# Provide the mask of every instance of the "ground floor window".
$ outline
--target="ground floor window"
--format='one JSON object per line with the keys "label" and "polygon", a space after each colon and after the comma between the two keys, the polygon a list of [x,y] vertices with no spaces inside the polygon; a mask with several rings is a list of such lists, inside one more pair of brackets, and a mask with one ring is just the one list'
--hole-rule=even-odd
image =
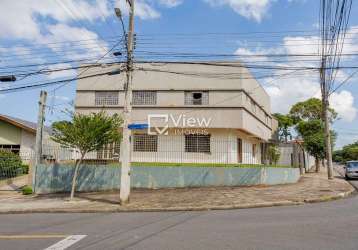
{"label": "ground floor window", "polygon": [[136,152],[157,152],[158,150],[158,137],[157,135],[139,134],[134,134],[133,139],[133,151]]}
{"label": "ground floor window", "polygon": [[209,153],[211,152],[210,147],[210,135],[198,135],[192,134],[190,135],[185,135],[185,152],[204,153]]}
{"label": "ground floor window", "polygon": [[14,145],[0,144],[0,150],[6,150],[12,152],[16,154],[19,154],[20,152],[20,145]]}
{"label": "ground floor window", "polygon": [[97,159],[110,159],[119,158],[120,150],[120,143],[118,142],[114,142],[116,143],[111,143],[104,146],[102,149],[97,151]]}

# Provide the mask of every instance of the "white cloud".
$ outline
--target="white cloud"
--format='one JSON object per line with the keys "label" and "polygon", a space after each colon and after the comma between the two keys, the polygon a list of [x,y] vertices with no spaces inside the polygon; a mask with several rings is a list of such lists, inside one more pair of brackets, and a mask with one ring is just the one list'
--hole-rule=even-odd
{"label": "white cloud", "polygon": [[[103,55],[108,51],[107,44],[103,41],[99,39],[97,34],[84,28],[72,27],[65,24],[57,24],[55,25],[48,25],[47,27],[50,32],[47,35],[43,36],[39,42],[47,46],[52,50],[62,56],[68,59],[74,59],[95,58],[99,57]],[[90,40],[92,43],[78,43],[74,49],[74,43],[64,43],[67,41],[75,41],[78,40]],[[60,44],[57,42],[61,42]]]}
{"label": "white cloud", "polygon": [[276,0],[203,0],[208,3],[213,7],[218,6],[228,5],[230,7],[236,12],[241,15],[249,19],[252,19],[258,22],[260,22],[267,12],[271,3],[275,1]]}
{"label": "white cloud", "polygon": [[[144,0],[137,0],[135,3],[135,16],[136,16],[144,20],[147,19],[155,19],[160,17],[160,13],[155,9],[152,6],[148,1]],[[129,9],[129,7],[126,1],[119,1],[116,3],[116,7],[119,7],[124,15],[128,15]]]}
{"label": "white cloud", "polygon": [[[63,78],[73,77],[77,75],[76,70],[72,69],[68,70],[64,70],[52,72],[47,75],[47,77],[50,79]],[[48,67],[49,70],[54,70],[71,68],[71,64],[60,63],[62,64],[58,64],[51,66]]]}
{"label": "white cloud", "polygon": [[[271,97],[272,107],[274,112],[280,112],[284,113],[288,112],[291,105],[299,101],[302,101],[312,97],[320,98],[319,76],[317,71],[299,71],[275,70],[272,72],[275,77],[267,79],[261,82],[265,85],[265,88]],[[249,55],[249,57],[242,57],[251,62],[256,62],[260,61],[260,65],[273,59],[265,57],[254,57],[258,54],[273,54],[277,53],[288,54],[314,54],[318,53],[319,45],[319,37],[315,36],[310,37],[286,37],[282,40],[283,46],[266,48],[259,47],[253,50],[242,47],[238,48],[235,52],[236,55]],[[354,102],[354,97],[347,89],[340,92],[336,92],[331,95],[331,105],[338,113],[340,118],[346,122],[352,122],[357,115],[357,109]],[[306,57],[294,57],[284,60],[280,63],[275,63],[274,65],[300,67],[319,67],[319,57],[308,56]],[[348,54],[358,50],[358,32],[357,27],[351,27],[349,31],[343,53]],[[352,73],[340,70],[337,73],[337,82],[339,83]],[[342,57],[344,63],[353,58]],[[357,78],[350,80],[352,81],[358,80]],[[272,65],[271,61],[268,65]]]}
{"label": "white cloud", "polygon": [[90,2],[83,0],[65,0],[57,1],[53,0],[49,1],[39,0],[24,1],[2,0],[0,4],[0,38],[9,38],[33,40],[38,40],[41,36],[41,23],[38,21],[39,17],[48,17],[53,19],[58,22],[65,22],[69,23],[78,20],[83,20],[94,21],[97,19],[103,19],[103,16],[108,17],[111,13],[106,0],[98,0]]}
{"label": "white cloud", "polygon": [[352,122],[355,118],[357,114],[357,108],[354,107],[354,98],[352,94],[348,91],[344,90],[342,91],[336,94],[336,92],[331,95],[330,102],[330,106],[334,108],[338,113],[340,118],[341,118],[345,121]]}
{"label": "white cloud", "polygon": [[158,0],[159,2],[159,4],[163,5],[169,8],[175,7],[183,3],[183,0]]}

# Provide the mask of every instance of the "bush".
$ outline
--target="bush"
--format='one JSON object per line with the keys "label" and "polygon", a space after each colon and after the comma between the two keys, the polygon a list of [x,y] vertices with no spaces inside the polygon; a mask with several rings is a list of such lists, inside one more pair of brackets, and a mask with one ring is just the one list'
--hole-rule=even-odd
{"label": "bush", "polygon": [[277,164],[280,158],[281,154],[280,150],[279,149],[276,145],[271,145],[268,149],[269,159],[270,157],[270,163],[271,161],[274,165],[278,165]]}
{"label": "bush", "polygon": [[0,179],[11,178],[23,174],[23,170],[24,170],[21,158],[17,155],[9,151],[1,150],[0,151]]}
{"label": "bush", "polygon": [[29,165],[23,164],[21,166],[22,170],[22,174],[28,174],[29,172]]}
{"label": "bush", "polygon": [[22,194],[25,195],[29,195],[33,193],[32,187],[30,186],[24,186],[22,189]]}

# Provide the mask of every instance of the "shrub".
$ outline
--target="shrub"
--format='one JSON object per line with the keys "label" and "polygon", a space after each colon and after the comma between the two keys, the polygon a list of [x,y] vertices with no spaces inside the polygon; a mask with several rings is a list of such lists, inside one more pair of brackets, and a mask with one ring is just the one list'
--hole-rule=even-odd
{"label": "shrub", "polygon": [[23,174],[22,162],[21,158],[17,155],[9,151],[4,150],[0,150],[0,179],[16,177],[17,176]]}
{"label": "shrub", "polygon": [[27,186],[27,185],[23,187],[22,190],[22,194],[25,195],[29,195],[33,193],[32,187],[31,186]]}
{"label": "shrub", "polygon": [[281,153],[277,146],[276,145],[272,145],[268,148],[268,152],[270,159],[270,160],[274,165],[278,165],[277,164],[280,158],[281,154]]}
{"label": "shrub", "polygon": [[29,165],[23,164],[21,166],[22,170],[22,174],[28,174],[29,172]]}

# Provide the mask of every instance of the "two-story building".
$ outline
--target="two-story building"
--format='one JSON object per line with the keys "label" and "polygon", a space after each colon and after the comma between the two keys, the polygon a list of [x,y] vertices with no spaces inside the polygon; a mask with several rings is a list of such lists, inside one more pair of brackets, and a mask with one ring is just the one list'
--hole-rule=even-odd
{"label": "two-story building", "polygon": [[[272,118],[270,98],[263,88],[243,65],[237,62],[214,62],[192,63],[188,62],[152,63],[136,63],[133,75],[133,90],[131,119],[132,123],[150,124],[147,130],[134,130],[132,136],[132,160],[138,162],[192,162],[215,163],[245,163],[258,164],[264,162],[265,143],[269,141],[277,126],[277,122]],[[103,110],[108,114],[122,113],[125,99],[124,85],[126,81],[126,73],[114,75],[104,75],[78,80],[75,105],[76,112],[85,113],[98,112]],[[101,159],[114,158],[119,151],[119,144],[108,146],[102,151],[91,155]],[[120,66],[92,66],[82,76],[86,76],[113,71]]]}

